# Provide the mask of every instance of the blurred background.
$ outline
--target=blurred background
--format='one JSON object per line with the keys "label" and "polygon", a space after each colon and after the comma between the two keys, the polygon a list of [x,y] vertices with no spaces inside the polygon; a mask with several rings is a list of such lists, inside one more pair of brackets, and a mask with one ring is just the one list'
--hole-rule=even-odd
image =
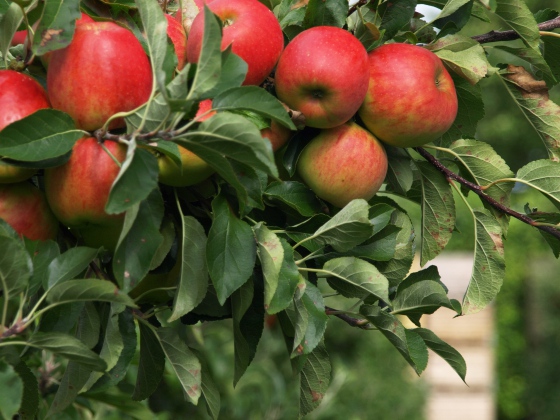
{"label": "blurred background", "polygon": [[[431,354],[428,370],[420,379],[386,339],[375,332],[352,329],[338,319],[331,320],[326,335],[326,345],[332,359],[332,382],[321,406],[306,418],[326,420],[345,419],[437,420],[442,419],[555,420],[560,418],[560,287],[558,272],[559,264],[537,231],[513,219],[505,245],[506,277],[496,302],[479,314],[453,320],[451,311],[441,309],[421,323],[458,349],[467,361],[467,386],[437,355]],[[231,322],[227,320],[195,327],[194,332],[208,350],[209,364],[222,395],[220,419],[292,419],[298,416],[298,384],[292,376],[279,326],[272,323],[265,330],[254,362],[234,389],[232,385],[233,371],[233,349]],[[531,160],[547,157],[542,144],[514,104],[504,86],[495,77],[481,81],[487,115],[480,123],[476,137],[489,143],[506,161],[514,172]],[[449,287],[451,297],[461,299],[470,277],[474,244],[472,220],[468,210],[458,199],[457,218],[460,234],[456,234],[443,254],[430,264],[438,265],[444,283]],[[159,419],[208,419],[204,411],[185,403],[178,383],[167,380],[162,383],[148,403]],[[549,207],[549,202],[538,194],[516,186],[512,200],[513,208],[522,213],[525,203],[544,211]],[[547,8],[560,10],[560,0],[526,0],[533,12]],[[462,30],[468,35],[485,33],[496,26],[477,21]],[[403,202],[415,220],[419,221],[420,210]],[[551,99],[560,104],[560,90],[551,91]],[[428,17],[433,11],[423,7],[419,11]],[[476,198],[470,196],[473,205],[478,205]]]}

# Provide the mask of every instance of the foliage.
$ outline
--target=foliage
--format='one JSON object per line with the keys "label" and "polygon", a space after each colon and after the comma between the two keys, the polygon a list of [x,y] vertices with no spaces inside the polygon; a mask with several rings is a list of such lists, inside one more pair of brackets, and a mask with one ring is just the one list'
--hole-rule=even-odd
{"label": "foliage", "polygon": [[[126,115],[127,132],[95,132],[99,139],[124,143],[129,150],[106,206],[107,213],[126,212],[125,224],[115,254],[79,246],[66,232],[57,243],[22,240],[5,223],[0,226],[0,292],[0,387],[11,392],[0,397],[0,417],[77,414],[100,401],[138,419],[152,416],[143,401],[156,391],[163,375],[174,375],[187,402],[206,408],[211,418],[219,417],[220,395],[199,324],[232,317],[234,385],[242,378],[255,358],[267,315],[276,315],[286,347],[285,360],[289,361],[299,387],[297,415],[304,416],[317,408],[325,397],[332,375],[326,328],[344,328],[329,319],[336,316],[353,327],[380,332],[419,376],[427,368],[429,348],[441,356],[464,378],[467,368],[461,355],[421,325],[420,318],[444,306],[464,315],[482,310],[496,297],[505,276],[504,244],[511,215],[539,229],[557,258],[560,253],[558,221],[560,166],[560,108],[548,97],[548,89],[557,84],[558,71],[554,57],[542,53],[538,21],[521,0],[488,2],[427,0],[422,3],[438,6],[442,11],[431,23],[414,16],[415,1],[363,1],[351,9],[345,0],[297,2],[290,0],[271,3],[288,39],[311,26],[332,25],[350,29],[369,50],[390,41],[426,44],[454,72],[460,112],[452,128],[434,143],[416,150],[388,149],[390,170],[384,191],[368,201],[356,199],[340,210],[322,202],[293,176],[303,141],[313,134],[309,129],[300,130],[276,159],[258,130],[272,120],[295,131],[290,115],[268,89],[240,86],[246,69],[229,50],[220,52],[221,27],[208,8],[204,8],[206,26],[199,64],[189,64],[170,81],[174,60],[169,60],[163,13],[155,0],[61,2],[46,0],[29,58],[20,47],[9,48],[9,41],[22,22],[32,35],[32,11],[38,9],[38,0],[22,6],[0,2],[0,51],[3,67],[24,66],[32,57],[69,45],[78,8],[130,24],[150,55],[156,84],[148,103]],[[520,168],[516,175],[484,138],[473,139],[484,110],[480,87],[490,78],[497,79],[539,141],[545,156]],[[42,168],[63,163],[79,135],[63,112],[44,109],[0,131],[0,155]],[[454,196],[469,207],[475,237],[473,275],[462,303],[448,299],[445,281],[429,263],[446,247],[456,228]],[[144,149],[169,150],[168,143],[177,143],[205,160],[217,173],[205,186],[173,190],[156,184],[154,157]],[[489,55],[492,48],[460,32],[471,19],[495,19],[517,39],[502,48],[516,63]],[[546,212],[526,206],[525,215],[510,208],[510,194],[516,181],[540,191],[555,207]],[[151,273],[168,273],[176,263],[182,268],[174,287],[147,291],[136,297],[128,293]],[[409,214],[392,198],[409,200],[420,206],[420,229],[415,231]],[[204,122],[193,118],[199,102],[210,97],[217,114]],[[416,247],[421,251],[422,270],[409,274]],[[136,376],[132,390],[121,380],[135,371]],[[474,204],[464,198],[471,190],[482,199]],[[42,80],[40,65],[26,68]],[[550,35],[548,48],[557,48],[560,40]],[[172,221],[173,229],[164,229],[163,219]],[[147,247],[137,246],[145,238],[153,239]],[[547,10],[550,20],[558,14]],[[405,318],[417,325],[410,329]],[[153,297],[163,291],[163,300]],[[43,371],[39,382],[35,372]]]}

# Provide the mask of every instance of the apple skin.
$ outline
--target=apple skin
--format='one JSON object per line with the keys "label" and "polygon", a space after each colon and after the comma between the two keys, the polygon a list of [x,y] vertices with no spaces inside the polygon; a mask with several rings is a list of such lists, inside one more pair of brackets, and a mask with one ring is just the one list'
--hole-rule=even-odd
{"label": "apple skin", "polygon": [[[91,131],[101,128],[108,118],[118,112],[125,112],[136,108],[146,102],[150,95],[152,87],[152,72],[150,63],[141,45],[132,32],[112,22],[91,22],[77,25],[73,39],[69,46],[52,52],[47,70],[47,88],[52,106],[67,113],[74,119],[78,128]],[[120,118],[111,122],[109,129],[125,127],[124,119]]]}
{"label": "apple skin", "polygon": [[22,44],[26,41],[27,35],[27,30],[23,30],[19,31],[16,31],[13,37],[12,38],[10,45],[14,46]]}
{"label": "apple skin", "polygon": [[[79,139],[75,144],[69,161],[59,167],[45,169],[45,190],[48,201],[55,215],[60,222],[67,227],[88,246],[104,246],[111,251],[114,251],[122,226],[125,214],[110,215],[105,212],[105,206],[108,200],[111,187],[119,172],[120,168],[104,150],[95,138],[91,137]],[[119,162],[124,162],[126,155],[126,147],[119,143],[105,140],[104,145]]]}
{"label": "apple skin", "polygon": [[[0,70],[0,131],[8,125],[29,115],[40,109],[50,108],[50,104],[46,93],[42,86],[33,78],[25,74],[10,70]],[[34,169],[24,168],[8,164],[0,160],[0,183],[6,183],[19,182],[29,178],[37,171]]]}
{"label": "apple skin", "polygon": [[[244,81],[243,85],[260,85],[271,72],[276,64],[282,52],[284,44],[283,34],[279,23],[274,14],[265,6],[257,0],[214,0],[206,5],[226,24],[223,29],[223,36],[221,46],[222,50],[232,43],[232,51],[243,59],[248,65],[248,72]],[[188,35],[187,50],[187,60],[191,63],[197,63],[201,51],[204,28],[204,13],[200,12],[194,19]]]}
{"label": "apple skin", "polygon": [[179,70],[183,69],[186,63],[187,59],[186,55],[187,43],[187,36],[182,24],[171,15],[165,14],[165,16],[168,22],[167,33],[173,44],[178,61],[177,68]]}
{"label": "apple skin", "polygon": [[266,128],[260,130],[262,137],[267,139],[271,142],[273,152],[275,152],[281,148],[285,144],[286,144],[291,137],[292,131],[286,127],[272,119],[270,127]]}
{"label": "apple skin", "polygon": [[58,231],[58,221],[50,209],[46,199],[44,193],[32,184],[28,182],[17,183],[0,185],[0,218],[6,221],[19,234],[33,240],[42,240],[55,239]]}
{"label": "apple skin", "polygon": [[451,127],[457,114],[458,102],[453,80],[439,58],[433,53],[419,46],[395,43],[387,44],[375,49],[369,53],[369,87],[364,102],[359,111],[360,116],[367,128],[385,143],[398,147],[417,147],[437,139]]}
{"label": "apple skin", "polygon": [[301,32],[287,45],[279,60],[275,74],[275,85],[278,98],[292,109],[302,112],[305,117],[306,125],[317,128],[332,128],[347,122],[356,112],[364,100],[368,86],[368,58],[366,50],[357,38],[347,31],[336,27],[318,26]]}
{"label": "apple skin", "polygon": [[338,207],[343,207],[352,200],[360,198],[368,200],[374,196],[381,186],[385,178],[388,166],[387,156],[383,145],[372,134],[355,123],[351,122],[334,128],[324,130],[305,147],[300,156],[297,165],[297,170],[300,177],[315,193],[319,197]]}

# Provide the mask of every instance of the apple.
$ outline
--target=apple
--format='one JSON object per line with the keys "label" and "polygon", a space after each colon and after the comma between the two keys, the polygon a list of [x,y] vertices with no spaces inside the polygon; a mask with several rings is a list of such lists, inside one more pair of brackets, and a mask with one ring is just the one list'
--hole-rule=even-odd
{"label": "apple", "polygon": [[[67,113],[74,119],[78,128],[90,131],[101,128],[108,118],[116,113],[130,111],[145,103],[151,94],[152,86],[152,72],[150,63],[140,43],[132,32],[112,22],[90,22],[77,25],[73,39],[69,46],[52,52],[47,73],[47,88],[52,106]],[[110,122],[109,129],[125,127],[124,119],[119,118]]]}
{"label": "apple", "polygon": [[383,145],[368,131],[353,122],[350,122],[337,127],[323,130],[305,147],[300,156],[297,165],[297,171],[302,180],[314,191],[317,196],[338,207],[343,207],[352,200],[360,198],[368,200],[374,196],[381,186],[385,178],[388,166],[387,156]]}
{"label": "apple", "polygon": [[300,32],[287,46],[279,60],[275,74],[275,85],[278,98],[292,109],[302,112],[308,126],[318,128],[332,128],[347,122],[356,112],[364,100],[368,86],[368,58],[367,51],[357,38],[347,31],[336,27],[320,26]]}
{"label": "apple", "polygon": [[13,37],[12,38],[10,45],[14,46],[22,44],[26,41],[27,35],[27,30],[23,30],[19,31],[16,31]]}
{"label": "apple", "polygon": [[[8,125],[29,115],[40,109],[50,108],[50,106],[46,92],[40,84],[34,79],[28,75],[11,70],[0,70],[0,131]],[[20,182],[31,177],[37,170],[20,167],[8,164],[0,160],[0,183]]]}
{"label": "apple", "polygon": [[456,117],[458,106],[457,96],[452,78],[437,55],[419,46],[394,43],[384,45],[369,52],[369,85],[367,94],[359,112],[360,116],[367,128],[385,143],[399,147],[414,147],[423,145],[438,138],[450,128]]}
{"label": "apple", "polygon": [[[55,215],[60,222],[67,227],[88,246],[103,246],[114,252],[122,226],[124,214],[112,215],[105,212],[105,208],[112,185],[120,170],[119,166],[103,148],[96,138],[86,137],[77,141],[73,148],[70,159],[63,165],[45,170],[45,190],[48,201]],[[126,155],[126,147],[122,144],[112,141],[105,141],[104,145],[119,162],[124,162]]]}
{"label": "apple", "polygon": [[48,205],[47,201],[43,192],[29,182],[22,182],[18,183],[0,185],[0,218],[4,220],[19,234],[33,240],[42,240],[55,239],[58,231],[58,222]]}
{"label": "apple", "polygon": [[170,15],[164,14],[168,22],[167,33],[173,44],[176,55],[178,60],[177,69],[179,70],[183,69],[185,65],[187,60],[186,56],[187,42],[187,36],[185,30],[180,22]]}
{"label": "apple", "polygon": [[[272,11],[257,0],[214,0],[206,5],[224,22],[223,35],[221,46],[222,50],[231,44],[233,52],[242,58],[248,64],[248,72],[244,81],[243,85],[258,85],[262,83],[274,68],[283,49],[284,41],[282,30],[278,21]],[[191,63],[198,62],[203,40],[204,26],[204,13],[200,12],[194,19],[188,35],[187,48],[187,60]]]}

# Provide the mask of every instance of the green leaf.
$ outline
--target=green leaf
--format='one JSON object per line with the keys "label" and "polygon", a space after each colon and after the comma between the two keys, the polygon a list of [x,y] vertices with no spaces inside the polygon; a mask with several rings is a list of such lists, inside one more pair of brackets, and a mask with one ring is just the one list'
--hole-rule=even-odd
{"label": "green leaf", "polygon": [[[465,168],[469,177],[473,178],[475,183],[481,186],[487,186],[492,182],[501,179],[508,178],[512,178],[514,175],[504,160],[494,150],[491,146],[486,143],[473,140],[459,140],[451,144],[450,148]],[[507,207],[510,205],[510,196],[513,185],[512,183],[499,183],[484,190],[485,193],[500,203]],[[501,212],[484,202],[483,204],[491,211],[494,216],[500,223],[504,234],[506,235],[509,218]]]}
{"label": "green leaf", "polygon": [[140,356],[138,366],[138,370],[134,392],[132,396],[132,400],[137,401],[141,401],[149,397],[156,389],[162,379],[165,366],[165,354],[153,329],[142,322],[138,323],[140,334]]}
{"label": "green leaf", "polygon": [[399,229],[394,240],[391,237],[386,246],[390,246],[394,251],[394,255],[389,261],[383,262],[378,262],[375,264],[379,270],[389,281],[390,287],[394,287],[399,284],[401,280],[405,278],[410,270],[414,257],[415,246],[414,241],[414,231],[412,223],[408,215],[400,210],[396,210],[392,215],[391,224]]}
{"label": "green leaf", "polygon": [[475,246],[473,270],[469,285],[463,300],[462,307],[462,313],[465,315],[479,312],[493,300],[499,291],[505,275],[505,271],[504,250],[502,236],[502,231],[500,225],[492,215],[487,210],[474,210],[475,224]]}
{"label": "green leaf", "polygon": [[46,0],[45,3],[42,16],[33,38],[32,50],[37,55],[42,55],[50,51],[63,48],[69,45],[73,37],[75,28],[75,21],[81,17],[80,4],[79,0],[62,1],[56,0]]}
{"label": "green leaf", "polygon": [[207,292],[208,284],[208,271],[206,257],[207,238],[203,227],[194,217],[181,215],[183,229],[181,261],[181,276],[174,297],[173,308],[172,313],[167,322],[171,322],[192,311],[203,299]]}
{"label": "green leaf", "polygon": [[100,317],[95,305],[93,302],[86,302],[80,315],[77,326],[76,337],[86,344],[87,347],[91,349],[98,344],[101,325],[100,324]]}
{"label": "green leaf", "polygon": [[204,8],[204,32],[200,54],[193,83],[187,99],[195,99],[199,97],[216,86],[220,80],[222,60],[221,51],[221,22],[210,10],[206,5]]}
{"label": "green leaf", "polygon": [[78,394],[85,384],[90,376],[92,370],[88,367],[73,361],[69,361],[63,375],[58,389],[50,408],[49,407],[48,416],[52,416],[61,412],[74,402]]}
{"label": "green leaf", "polygon": [[62,156],[69,152],[77,140],[84,136],[84,132],[76,129],[72,118],[64,112],[52,109],[40,109],[32,114],[5,127],[0,133],[0,155],[12,159],[29,162],[35,162]]}
{"label": "green leaf", "polygon": [[117,288],[115,284],[109,281],[97,279],[80,279],[78,280],[70,280],[60,283],[58,283],[49,290],[47,296],[47,301],[52,304],[56,304],[60,305],[65,303],[85,301],[99,301],[116,303],[120,303],[132,307],[136,307],[134,301],[127,295]]}
{"label": "green leaf", "polygon": [[294,302],[296,313],[296,318],[293,323],[296,330],[291,357],[309,354],[318,346],[322,339],[326,329],[328,318],[325,312],[325,307],[322,295],[319,289],[310,282],[305,282],[305,287],[302,295],[294,297]]}
{"label": "green leaf", "polygon": [[24,389],[21,404],[19,410],[19,414],[23,420],[32,420],[34,419],[39,407],[39,392],[38,381],[33,371],[28,367],[26,363],[20,360],[17,364],[13,365],[14,369],[17,373],[23,382]]}
{"label": "green leaf", "polygon": [[387,40],[392,39],[405,25],[409,24],[410,20],[413,18],[417,4],[417,0],[403,0],[395,2],[384,2],[379,5],[377,9],[377,14],[382,19],[378,29],[386,31],[385,32],[382,39]]}
{"label": "green leaf", "polygon": [[546,36],[542,37],[543,47],[543,54],[544,58],[548,64],[551,71],[556,80],[560,80],[560,41],[557,37]]}
{"label": "green leaf", "polygon": [[284,250],[278,236],[270,230],[261,222],[254,226],[253,228],[257,241],[257,254],[261,264],[264,280],[264,301],[265,309],[268,309],[278,286],[280,273],[284,260]]}
{"label": "green leaf", "polygon": [[214,420],[218,420],[219,416],[220,408],[220,395],[219,388],[212,376],[210,370],[209,366],[199,352],[194,353],[197,355],[201,363],[202,377],[202,393],[206,402],[208,409],[209,414],[211,415]]}
{"label": "green leaf", "polygon": [[423,372],[427,365],[428,359],[428,349],[426,345],[419,335],[411,330],[405,329],[399,319],[393,315],[382,311],[378,306],[364,305],[360,309],[360,313],[366,317],[371,323],[379,329],[379,330],[400,353],[415,371],[419,375]]}
{"label": "green leaf", "polygon": [[133,221],[128,232],[122,232],[113,261],[113,271],[121,289],[127,292],[143,279],[148,272],[153,258],[163,240],[160,230],[160,226],[164,215],[164,203],[158,188],[152,190],[149,197],[138,205],[128,210],[125,217],[125,226],[129,223],[129,218]]}
{"label": "green leaf", "polygon": [[342,28],[346,22],[346,18],[349,6],[348,4],[348,0],[309,0],[303,21],[303,27],[306,29],[317,26],[334,26]]}
{"label": "green leaf", "polygon": [[445,360],[457,373],[464,382],[465,380],[467,367],[464,359],[457,350],[439,338],[433,331],[423,328],[418,328],[411,330],[419,334],[429,348]]}
{"label": "green leaf", "polygon": [[[39,330],[43,332],[60,332],[69,333],[77,324],[85,304],[84,302],[72,302],[52,307],[45,313],[41,317]],[[89,342],[85,345],[89,345]]]}
{"label": "green leaf", "polygon": [[437,267],[431,266],[421,271],[412,273],[404,280],[399,285],[395,297],[392,301],[393,309],[392,314],[402,314],[411,316],[411,319],[419,319],[422,314],[431,314],[441,307],[446,307],[453,310],[453,307],[447,295],[447,290],[441,282]]}
{"label": "green leaf", "polygon": [[495,14],[500,17],[504,25],[518,33],[520,37],[526,45],[533,49],[538,50],[540,37],[537,23],[533,15],[524,0],[496,0],[497,6],[495,10]]}
{"label": "green leaf", "polygon": [[135,0],[146,35],[147,44],[152,70],[153,68],[154,78],[161,93],[166,97],[165,84],[166,77],[164,69],[164,62],[166,61],[167,45],[167,28],[168,22],[164,15],[162,10],[157,3],[149,0]]}
{"label": "green leaf", "polygon": [[441,32],[447,33],[448,31],[457,32],[467,24],[469,20],[473,6],[474,0],[449,0],[438,16],[432,23],[432,25],[441,29]]}
{"label": "green leaf", "polygon": [[9,6],[3,16],[0,16],[0,52],[4,61],[6,58],[13,36],[23,20],[23,10],[14,2],[10,2]]}
{"label": "green leaf", "polygon": [[118,214],[124,212],[134,205],[148,198],[150,194],[157,186],[158,174],[159,172],[157,159],[154,154],[144,149],[137,148],[135,142],[130,142],[128,145],[126,158],[122,163],[119,173],[111,188],[108,201],[105,207],[106,212],[110,214]]}
{"label": "green leaf", "polygon": [[197,358],[185,343],[181,340],[176,331],[170,328],[159,328],[156,333],[164,353],[188,398],[190,402],[196,405],[201,394],[201,365]]}
{"label": "green leaf", "polygon": [[368,213],[369,207],[366,201],[362,199],[356,199],[349,203],[326,223],[322,226],[312,235],[305,240],[313,240],[330,245],[337,251],[342,252],[347,251],[371,237],[373,233],[373,226],[369,220]]}
{"label": "green leaf", "polygon": [[206,259],[211,280],[216,290],[219,302],[222,306],[228,297],[248,280],[252,273],[256,258],[256,248],[255,239],[251,227],[242,220],[238,219],[232,212],[227,201],[222,195],[218,195],[212,202],[212,210],[215,218],[209,231],[206,253]]}
{"label": "green leaf", "polygon": [[300,182],[292,181],[276,181],[269,184],[263,194],[270,203],[283,209],[290,208],[296,210],[301,216],[310,217],[323,211],[323,205],[314,193],[306,186]]}
{"label": "green leaf", "polygon": [[329,285],[346,297],[364,299],[370,295],[389,303],[389,284],[387,278],[381,274],[375,266],[363,260],[353,257],[344,257],[329,260],[322,268],[328,273],[321,273],[321,275],[327,275]]}
{"label": "green leaf", "polygon": [[468,81],[473,85],[477,83],[486,76],[491,66],[488,62],[485,52],[482,46],[479,44],[464,50],[456,52],[446,49],[442,49],[435,52],[442,61],[457,74]]}
{"label": "green leaf", "polygon": [[420,169],[422,184],[422,232],[421,255],[420,265],[423,266],[429,261],[435,258],[445,247],[451,238],[455,225],[455,205],[451,186],[447,179],[440,171],[430,164],[426,162],[416,162],[416,166]]}
{"label": "green leaf", "polygon": [[538,136],[543,142],[548,151],[550,158],[556,160],[560,160],[560,106],[549,99],[548,92],[545,82],[538,82],[523,68],[509,65],[506,73],[502,74],[502,79],[509,91],[513,99],[527,120],[532,126]]}
{"label": "green leaf", "polygon": [[452,15],[457,12],[457,11],[471,0],[431,0],[433,1],[427,0],[429,1],[423,2],[423,3],[432,5],[441,9],[441,11],[434,20],[439,20]]}
{"label": "green leaf", "polygon": [[239,110],[241,109],[248,110],[275,120],[281,123],[292,130],[297,130],[285,109],[278,99],[263,89],[257,86],[243,86],[229,89],[216,96],[212,103],[212,108],[218,111],[223,110]]}
{"label": "green leaf", "polygon": [[274,295],[273,295],[268,307],[266,309],[268,314],[275,314],[287,308],[293,300],[294,294],[298,285],[300,277],[298,268],[294,260],[294,253],[293,249],[285,239],[280,238],[280,243],[283,250],[283,258],[279,274],[278,283]]}
{"label": "green leaf", "polygon": [[552,88],[557,82],[555,75],[553,73],[551,68],[539,50],[535,50],[531,48],[514,48],[502,45],[499,45],[495,47],[498,51],[505,52],[506,63],[512,62],[511,57],[512,55],[528,63],[529,71],[537,75],[538,79],[544,79],[548,87]]}
{"label": "green leaf", "polygon": [[232,294],[231,300],[234,340],[234,375],[233,384],[236,385],[254,358],[256,353],[258,343],[261,337],[264,326],[264,306],[262,285],[251,279]]}
{"label": "green leaf", "polygon": [[30,337],[26,343],[27,345],[49,351],[64,358],[78,362],[84,366],[96,371],[104,371],[107,367],[105,361],[92,351],[82,342],[76,338],[67,334],[56,332],[45,333],[37,332]]}
{"label": "green leaf", "polygon": [[97,255],[99,249],[84,247],[78,247],[74,248],[71,248],[51,261],[48,266],[45,279],[46,283],[42,285],[46,291],[59,283],[76,278],[81,273],[85,270]]}
{"label": "green leaf", "polygon": [[89,392],[102,392],[115,386],[124,379],[130,364],[136,352],[137,343],[137,339],[134,320],[131,310],[126,310],[118,314],[118,332],[122,338],[122,348],[119,353],[117,361],[111,369],[107,372],[90,388]]}
{"label": "green leaf", "polygon": [[542,159],[531,162],[520,169],[517,174],[517,179],[526,184],[539,191],[544,195],[560,210],[560,162]]}
{"label": "green leaf", "polygon": [[28,253],[32,256],[33,273],[29,283],[29,296],[35,295],[40,287],[48,284],[48,267],[60,254],[59,246],[56,242],[52,240],[46,241],[31,241],[26,243]]}
{"label": "green leaf", "polygon": [[467,80],[452,74],[458,99],[458,109],[457,116],[449,130],[443,135],[439,144],[443,146],[447,146],[456,140],[463,138],[474,138],[476,131],[478,122],[483,118],[485,114],[484,103],[482,99],[481,88],[479,84],[475,85],[470,84]]}
{"label": "green leaf", "polygon": [[322,401],[330,384],[331,378],[331,363],[325,346],[322,341],[314,350],[313,352],[306,356],[306,360],[300,373],[300,395],[299,412],[300,418],[317,408]]}
{"label": "green leaf", "polygon": [[398,148],[390,146],[385,146],[388,157],[388,169],[386,177],[386,180],[391,190],[399,194],[404,195],[409,191],[412,186],[414,179],[414,174],[410,156],[401,148]]}
{"label": "green leaf", "polygon": [[0,248],[2,251],[0,255],[0,292],[2,292],[4,300],[8,301],[23,292],[27,286],[32,273],[32,264],[30,256],[23,247],[21,240],[3,236],[0,236]]}
{"label": "green leaf", "polygon": [[22,402],[24,390],[24,383],[14,368],[9,364],[0,359],[0,388],[2,391],[0,394],[0,418],[7,420],[9,420],[17,416],[18,411]]}

